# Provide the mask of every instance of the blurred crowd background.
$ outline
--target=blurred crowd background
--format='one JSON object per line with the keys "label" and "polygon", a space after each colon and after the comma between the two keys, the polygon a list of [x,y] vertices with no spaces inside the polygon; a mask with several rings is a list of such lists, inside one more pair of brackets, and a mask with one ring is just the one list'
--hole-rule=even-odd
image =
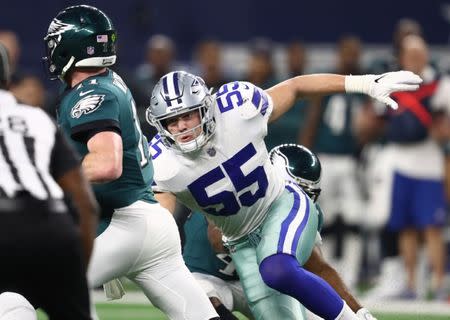
{"label": "blurred crowd background", "polygon": [[[373,2],[353,0],[341,1],[293,1],[237,0],[219,1],[148,0],[108,1],[84,1],[106,12],[116,24],[118,32],[118,62],[115,68],[130,87],[136,100],[144,133],[151,139],[155,131],[145,122],[144,114],[152,87],[161,76],[170,71],[181,69],[196,73],[203,77],[208,86],[218,89],[220,85],[232,80],[249,81],[265,89],[289,77],[316,72],[331,72],[345,74],[380,73],[402,69],[411,70],[421,75],[425,81],[418,96],[397,96],[401,108],[396,112],[390,112],[359,95],[335,95],[302,101],[277,122],[269,127],[268,148],[283,143],[302,143],[318,153],[323,167],[321,205],[324,210],[323,250],[351,288],[363,289],[369,298],[433,299],[447,300],[450,289],[450,226],[447,210],[450,194],[450,168],[448,160],[450,149],[450,89],[447,75],[450,68],[450,1],[398,1],[380,0]],[[0,13],[0,41],[10,49],[14,72],[11,90],[21,102],[43,108],[55,116],[60,83],[48,81],[40,60],[44,53],[43,39],[51,19],[62,8],[79,2],[55,1],[3,1]],[[432,226],[400,224],[401,218],[392,216],[403,210],[409,210],[418,215],[432,216]],[[422,192],[416,188],[417,180],[442,183],[424,186],[438,197],[425,199],[433,205],[422,205]]]}

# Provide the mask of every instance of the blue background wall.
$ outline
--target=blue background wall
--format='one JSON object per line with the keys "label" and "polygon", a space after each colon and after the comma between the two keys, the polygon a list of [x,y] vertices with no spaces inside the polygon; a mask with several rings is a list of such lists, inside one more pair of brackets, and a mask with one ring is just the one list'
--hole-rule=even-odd
{"label": "blue background wall", "polygon": [[[124,1],[112,0],[84,1],[98,7],[107,13],[113,20],[119,32],[120,61],[124,66],[132,67],[142,60],[145,42],[153,33],[165,33],[175,38],[181,58],[188,58],[191,47],[202,37],[215,37],[224,41],[246,41],[255,36],[266,36],[278,42],[299,38],[307,42],[333,42],[343,33],[356,33],[367,43],[390,43],[393,27],[401,17],[410,17],[419,21],[423,26],[427,40],[432,44],[449,44],[450,24],[444,17],[445,8],[450,6],[450,1],[434,0],[397,1],[391,0],[366,1],[360,0],[334,1],[316,0],[312,1],[262,0],[229,0],[225,1],[203,0],[190,1],[186,0],[130,0]],[[0,28],[18,31],[22,44],[22,52],[21,63],[25,68],[35,70],[39,67],[43,48],[42,38],[45,34],[50,21],[59,10],[69,5],[81,3],[76,1],[4,1],[0,6]]]}

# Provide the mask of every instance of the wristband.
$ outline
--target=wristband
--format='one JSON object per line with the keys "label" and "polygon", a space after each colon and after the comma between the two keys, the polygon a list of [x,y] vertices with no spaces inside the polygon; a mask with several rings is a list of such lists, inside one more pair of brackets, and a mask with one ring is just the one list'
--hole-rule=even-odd
{"label": "wristband", "polygon": [[373,75],[364,75],[358,76],[349,75],[345,76],[345,91],[349,93],[353,92],[360,93],[368,94],[369,93],[370,85]]}

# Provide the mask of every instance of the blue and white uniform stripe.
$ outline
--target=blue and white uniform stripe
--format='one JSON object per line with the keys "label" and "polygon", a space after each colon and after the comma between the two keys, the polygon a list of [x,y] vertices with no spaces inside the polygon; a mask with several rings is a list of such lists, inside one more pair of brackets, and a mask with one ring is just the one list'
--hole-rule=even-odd
{"label": "blue and white uniform stripe", "polygon": [[310,213],[309,202],[306,195],[301,188],[293,184],[290,184],[285,187],[294,197],[294,201],[291,209],[286,219],[282,222],[280,236],[278,244],[277,253],[283,253],[290,254],[295,256],[298,243],[308,221]]}

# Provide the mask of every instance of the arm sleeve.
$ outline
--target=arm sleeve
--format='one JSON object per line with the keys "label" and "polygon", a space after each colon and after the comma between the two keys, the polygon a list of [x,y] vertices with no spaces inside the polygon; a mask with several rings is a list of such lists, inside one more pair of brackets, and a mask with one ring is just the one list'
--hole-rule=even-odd
{"label": "arm sleeve", "polygon": [[79,166],[81,160],[79,156],[73,148],[67,141],[63,133],[58,129],[57,129],[55,133],[55,141],[53,149],[51,155],[50,166],[50,170],[53,177],[56,180],[67,172],[74,168]]}
{"label": "arm sleeve", "polygon": [[118,133],[120,136],[121,132],[120,126],[118,122],[114,120],[98,120],[73,127],[71,131],[71,137],[75,140],[85,143],[96,134],[100,132],[107,131],[112,131]]}

